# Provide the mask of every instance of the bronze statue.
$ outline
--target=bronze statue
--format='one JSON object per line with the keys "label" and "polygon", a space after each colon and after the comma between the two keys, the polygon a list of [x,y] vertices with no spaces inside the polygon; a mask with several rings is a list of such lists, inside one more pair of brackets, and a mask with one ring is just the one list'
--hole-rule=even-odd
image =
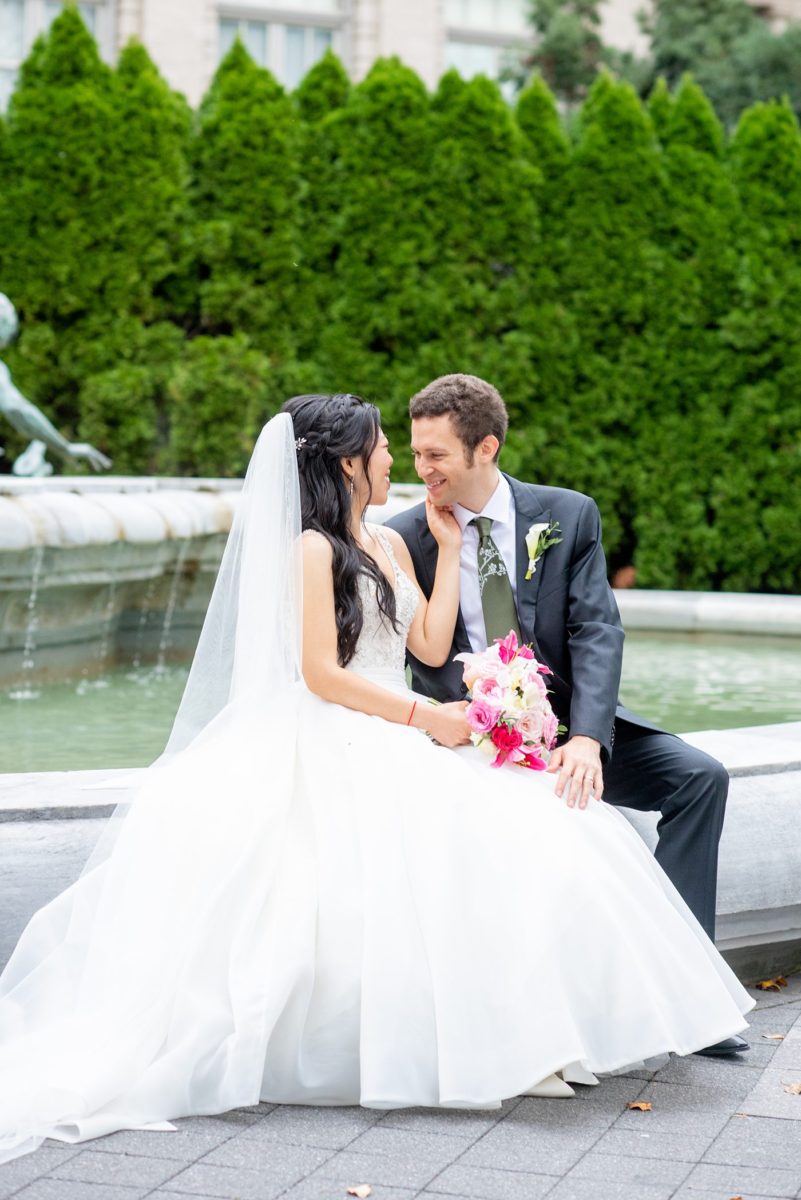
{"label": "bronze statue", "polygon": [[[33,439],[25,450],[14,461],[11,472],[20,476],[44,476],[52,473],[54,467],[44,458],[48,449],[64,458],[75,460],[86,459],[95,470],[109,469],[112,461],[90,444],[67,441],[40,410],[23,396],[13,383],[10,372],[4,363],[0,360],[0,411],[17,431]],[[9,345],[18,331],[18,320],[16,310],[7,296],[0,292],[0,349]]]}

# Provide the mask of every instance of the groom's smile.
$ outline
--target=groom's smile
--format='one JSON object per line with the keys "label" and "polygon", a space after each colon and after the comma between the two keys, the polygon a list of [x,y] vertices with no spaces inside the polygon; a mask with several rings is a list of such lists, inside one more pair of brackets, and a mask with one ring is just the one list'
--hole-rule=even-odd
{"label": "groom's smile", "polygon": [[417,474],[424,484],[428,494],[438,506],[448,506],[458,503],[475,512],[480,512],[497,485],[498,475],[495,463],[498,447],[497,438],[490,436],[485,438],[474,448],[468,447],[459,435],[449,414],[412,419],[412,449]]}

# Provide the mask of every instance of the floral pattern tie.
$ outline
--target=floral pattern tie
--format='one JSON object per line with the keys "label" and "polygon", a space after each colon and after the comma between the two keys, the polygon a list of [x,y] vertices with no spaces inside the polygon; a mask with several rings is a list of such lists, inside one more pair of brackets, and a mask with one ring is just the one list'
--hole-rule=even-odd
{"label": "floral pattern tie", "polygon": [[488,647],[497,638],[504,638],[513,630],[521,641],[518,617],[510,579],[502,556],[491,535],[493,522],[491,518],[482,516],[474,519],[469,523],[477,527],[479,536],[477,557],[479,586],[483,611],[486,637]]}

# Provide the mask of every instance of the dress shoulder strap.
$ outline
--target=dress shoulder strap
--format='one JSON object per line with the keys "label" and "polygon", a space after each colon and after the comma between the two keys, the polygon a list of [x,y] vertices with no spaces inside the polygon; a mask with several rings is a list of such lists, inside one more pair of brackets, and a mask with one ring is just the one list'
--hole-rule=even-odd
{"label": "dress shoulder strap", "polygon": [[370,529],[381,545],[393,566],[397,568],[398,565],[395,553],[390,540],[383,528],[379,525],[375,525],[371,524]]}

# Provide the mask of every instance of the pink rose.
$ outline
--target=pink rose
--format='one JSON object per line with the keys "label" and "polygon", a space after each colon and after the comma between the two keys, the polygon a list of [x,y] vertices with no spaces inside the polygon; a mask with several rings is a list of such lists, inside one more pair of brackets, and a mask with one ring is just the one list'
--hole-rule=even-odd
{"label": "pink rose", "polygon": [[544,739],[544,733],[545,717],[541,710],[533,708],[524,712],[516,721],[516,726],[525,741],[532,743],[538,743]]}
{"label": "pink rose", "polygon": [[491,676],[480,678],[474,685],[473,690],[473,698],[483,700],[490,703],[494,703],[497,708],[501,708],[503,704],[504,691],[497,679]]}
{"label": "pink rose", "polygon": [[491,739],[498,752],[491,765],[496,768],[508,761],[516,762],[524,758],[524,753],[521,749],[523,738],[519,731],[515,727],[510,728],[505,724],[499,724],[492,732]]}
{"label": "pink rose", "polygon": [[481,699],[474,699],[465,710],[465,717],[472,730],[476,733],[487,733],[493,730],[500,714],[499,708]]}

